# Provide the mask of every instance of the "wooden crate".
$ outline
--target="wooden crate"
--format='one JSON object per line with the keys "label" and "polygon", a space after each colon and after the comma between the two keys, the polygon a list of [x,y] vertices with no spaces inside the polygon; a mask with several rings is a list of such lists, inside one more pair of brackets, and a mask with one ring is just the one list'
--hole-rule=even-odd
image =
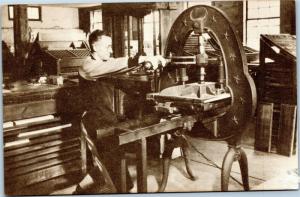
{"label": "wooden crate", "polygon": [[[295,145],[295,141],[294,139],[296,123],[295,119],[296,115],[297,93],[296,70],[296,36],[285,34],[278,35],[261,35],[260,44],[260,59],[258,89],[258,99],[259,103],[273,103],[273,114],[271,115],[273,120],[272,124],[271,139],[272,144],[276,149],[276,151],[280,154],[291,156]],[[258,125],[266,118],[258,114]],[[264,135],[264,131],[260,131],[262,136]],[[265,124],[271,123],[267,121]],[[269,147],[267,150],[270,151]]]}

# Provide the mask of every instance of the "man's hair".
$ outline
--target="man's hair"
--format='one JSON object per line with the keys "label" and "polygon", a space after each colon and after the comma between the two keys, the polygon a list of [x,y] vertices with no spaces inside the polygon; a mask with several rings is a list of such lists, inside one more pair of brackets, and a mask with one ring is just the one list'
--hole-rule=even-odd
{"label": "man's hair", "polygon": [[89,45],[91,49],[91,52],[95,52],[93,46],[93,44],[101,38],[101,36],[106,35],[105,31],[97,29],[98,30],[94,30],[89,36]]}

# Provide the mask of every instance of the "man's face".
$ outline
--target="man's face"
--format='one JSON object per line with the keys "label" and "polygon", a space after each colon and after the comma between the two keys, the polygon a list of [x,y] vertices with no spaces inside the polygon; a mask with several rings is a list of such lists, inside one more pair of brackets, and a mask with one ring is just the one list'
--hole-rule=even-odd
{"label": "man's face", "polygon": [[98,56],[103,60],[107,60],[111,57],[112,51],[112,41],[110,37],[106,36],[101,36],[101,38],[93,44],[93,47]]}

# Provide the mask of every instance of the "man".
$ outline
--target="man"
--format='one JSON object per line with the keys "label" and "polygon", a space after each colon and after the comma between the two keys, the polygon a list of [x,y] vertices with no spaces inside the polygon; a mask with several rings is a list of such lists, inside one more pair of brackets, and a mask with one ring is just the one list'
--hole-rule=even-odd
{"label": "man", "polygon": [[[114,134],[105,132],[101,133],[101,136],[97,136],[96,131],[99,128],[112,125],[118,122],[118,117],[113,111],[113,84],[106,80],[105,76],[112,73],[140,63],[147,62],[151,64],[153,69],[157,68],[159,64],[166,65],[166,60],[161,56],[154,56],[150,57],[137,55],[133,58],[127,57],[111,58],[112,50],[112,39],[100,30],[94,30],[89,37],[89,43],[91,50],[91,56],[87,58],[79,69],[80,81],[80,85],[84,102],[84,107],[87,112],[83,120],[83,122],[91,138],[96,139],[100,137],[99,141],[95,142],[101,151],[106,152],[102,154],[104,163],[110,174],[110,175],[118,190],[120,185],[120,173],[119,175],[120,158],[117,149],[109,147],[110,144],[105,142],[105,137]],[[78,185],[75,193],[82,193],[86,181],[92,179],[93,173],[89,173]],[[128,177],[128,189],[130,189],[133,185],[129,177],[129,173],[127,171]]]}
{"label": "man", "polygon": [[136,59],[137,63],[149,62],[153,65],[153,70],[157,68],[160,62],[163,66],[166,64],[166,60],[161,56],[141,56],[133,58],[124,57],[116,58],[111,58],[112,52],[112,41],[110,37],[105,35],[104,31],[96,30],[90,34],[89,39],[89,44],[92,52],[91,56],[87,58],[83,65],[79,70],[79,74],[86,80],[94,80],[106,74],[121,70],[128,67],[128,62],[133,64]]}

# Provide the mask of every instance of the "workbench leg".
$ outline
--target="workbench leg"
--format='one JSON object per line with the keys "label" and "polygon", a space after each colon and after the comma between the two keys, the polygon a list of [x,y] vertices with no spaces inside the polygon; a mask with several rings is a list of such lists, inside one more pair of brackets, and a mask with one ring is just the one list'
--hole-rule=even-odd
{"label": "workbench leg", "polygon": [[147,191],[147,147],[146,138],[142,138],[137,144],[138,144],[137,155],[137,189],[138,193],[146,193]]}
{"label": "workbench leg", "polygon": [[186,136],[182,135],[181,138],[182,136],[182,143],[181,148],[182,152],[186,167],[186,170],[191,180],[196,180],[196,178],[193,172],[192,171],[190,164],[190,155],[189,146],[187,141]]}
{"label": "workbench leg", "polygon": [[126,193],[127,191],[127,167],[126,160],[123,154],[122,156],[120,168],[122,169],[120,169],[121,171],[120,175],[121,177],[120,176],[121,182],[121,193]]}
{"label": "workbench leg", "polygon": [[235,161],[239,161],[240,168],[243,182],[244,190],[248,191],[249,190],[248,169],[247,158],[245,152],[238,146],[229,146],[229,149],[226,154],[224,158],[222,166],[221,179],[221,191],[228,191],[229,180],[230,178],[230,174],[233,162]]}

